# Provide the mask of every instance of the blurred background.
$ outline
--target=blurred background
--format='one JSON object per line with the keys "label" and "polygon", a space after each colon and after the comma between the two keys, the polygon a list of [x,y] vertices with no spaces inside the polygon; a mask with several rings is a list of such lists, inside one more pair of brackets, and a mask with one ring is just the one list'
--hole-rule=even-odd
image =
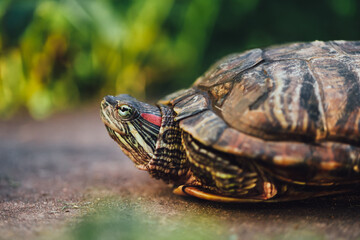
{"label": "blurred background", "polygon": [[164,182],[153,180],[148,173],[137,170],[107,134],[98,114],[99,104],[104,95],[127,93],[140,99],[152,102],[180,88],[187,88],[215,61],[227,54],[254,48],[290,42],[339,39],[360,40],[360,1],[354,0],[119,0],[0,0],[0,239],[87,239],[150,239],[219,239],[360,239],[359,196],[334,198],[268,205],[254,204],[225,205],[175,196]]}
{"label": "blurred background", "polygon": [[56,0],[0,0],[0,118],[9,119],[19,112],[25,112],[37,119],[45,118],[55,112],[77,107],[88,102],[98,102],[104,94],[128,93],[143,100],[155,100],[179,88],[186,88],[216,60],[229,53],[243,51],[247,49],[288,42],[338,39],[353,40],[360,39],[360,3],[355,0],[296,0],[292,1],[278,0],[231,0],[225,1],[215,0]]}

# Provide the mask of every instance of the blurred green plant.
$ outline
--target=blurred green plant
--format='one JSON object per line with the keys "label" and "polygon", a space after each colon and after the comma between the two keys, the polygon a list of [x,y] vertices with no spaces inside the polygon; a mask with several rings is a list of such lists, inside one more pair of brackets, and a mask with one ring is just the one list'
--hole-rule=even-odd
{"label": "blurred green plant", "polygon": [[[71,0],[58,1],[42,0],[26,2],[12,1],[2,2],[2,26],[1,39],[2,45],[0,61],[1,72],[0,79],[0,112],[3,117],[10,116],[22,106],[26,106],[32,115],[37,118],[45,117],[55,110],[66,108],[74,103],[98,94],[104,94],[125,92],[144,98],[146,86],[165,74],[172,74],[190,63],[196,65],[204,47],[203,43],[216,17],[218,0],[211,2],[198,0],[185,2],[136,0],[137,1]],[[171,36],[161,29],[175,5],[180,8],[177,30]]]}
{"label": "blurred green plant", "polygon": [[43,118],[55,111],[71,107],[90,99],[97,99],[106,94],[129,93],[143,100],[148,97],[157,98],[178,88],[188,87],[212,62],[228,53],[282,42],[339,39],[360,39],[360,23],[359,4],[354,0],[321,0],[317,1],[301,0],[290,1],[280,0],[231,0],[227,1],[215,0],[120,0],[1,0],[0,8],[0,118],[8,118],[20,110],[25,109],[35,118]]}
{"label": "blurred green plant", "polygon": [[116,206],[110,206],[96,207],[90,213],[86,214],[72,227],[68,231],[67,233],[59,238],[62,239],[92,240],[99,239],[135,239],[139,240],[144,239],[155,239],[159,240],[164,239],[180,239],[190,239],[199,240],[204,239],[208,240],[217,239],[231,239],[224,226],[217,217],[207,215],[195,214],[190,213],[185,216],[180,217],[169,214],[161,214],[157,211],[148,210],[148,206],[142,206],[135,202],[123,201],[118,201],[109,203]]}

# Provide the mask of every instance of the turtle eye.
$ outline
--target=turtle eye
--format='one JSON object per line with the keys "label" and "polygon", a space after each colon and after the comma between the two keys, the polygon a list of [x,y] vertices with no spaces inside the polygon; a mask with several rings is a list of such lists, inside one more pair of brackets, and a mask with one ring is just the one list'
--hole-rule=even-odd
{"label": "turtle eye", "polygon": [[124,105],[119,106],[118,109],[118,113],[121,118],[128,118],[132,115],[133,111],[133,109],[129,106],[124,104]]}

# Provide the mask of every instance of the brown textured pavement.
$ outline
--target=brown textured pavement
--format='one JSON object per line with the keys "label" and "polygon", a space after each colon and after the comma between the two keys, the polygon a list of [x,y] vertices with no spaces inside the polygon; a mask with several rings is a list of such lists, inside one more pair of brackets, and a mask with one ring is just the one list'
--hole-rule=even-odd
{"label": "brown textured pavement", "polygon": [[354,195],[335,196],[287,203],[265,204],[221,204],[172,195],[170,188],[164,183],[153,179],[145,172],[137,170],[108,136],[100,120],[97,106],[91,106],[75,111],[58,114],[44,121],[37,121],[25,116],[20,116],[10,121],[0,123],[0,239],[40,239],[62,233],[65,229],[81,221],[81,217],[89,211],[96,211],[92,204],[110,198],[116,201],[126,200],[139,206],[149,215],[161,216],[161,223],[176,216],[185,221],[189,217],[204,216],[212,221],[220,223],[227,239],[360,239],[360,196]]}

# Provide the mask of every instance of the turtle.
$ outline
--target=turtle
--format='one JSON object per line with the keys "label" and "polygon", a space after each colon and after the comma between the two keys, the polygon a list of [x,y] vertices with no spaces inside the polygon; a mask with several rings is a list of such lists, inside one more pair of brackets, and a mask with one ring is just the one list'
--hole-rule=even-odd
{"label": "turtle", "polygon": [[172,186],[174,194],[221,202],[271,202],[290,201],[360,190],[360,41],[339,41],[319,41],[294,43],[271,46],[263,49],[258,48],[239,53],[231,54],[221,59],[212,66],[187,89],[182,89],[164,97],[155,106],[139,101],[129,95],[105,96],[101,103],[100,115],[110,136],[115,140],[123,151],[135,164],[138,169],[148,171],[153,178],[161,179]]}

